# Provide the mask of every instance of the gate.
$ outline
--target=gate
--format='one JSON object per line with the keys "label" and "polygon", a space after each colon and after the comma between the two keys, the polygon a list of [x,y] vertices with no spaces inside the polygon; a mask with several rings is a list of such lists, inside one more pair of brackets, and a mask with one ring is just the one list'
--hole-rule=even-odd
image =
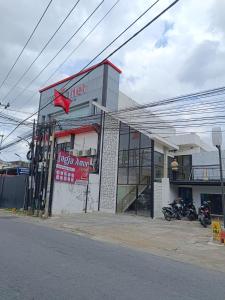
{"label": "gate", "polygon": [[28,175],[19,175],[11,176],[3,175],[1,176],[0,177],[0,208],[15,208],[19,209],[24,207],[24,204],[26,196],[27,187],[28,179]]}

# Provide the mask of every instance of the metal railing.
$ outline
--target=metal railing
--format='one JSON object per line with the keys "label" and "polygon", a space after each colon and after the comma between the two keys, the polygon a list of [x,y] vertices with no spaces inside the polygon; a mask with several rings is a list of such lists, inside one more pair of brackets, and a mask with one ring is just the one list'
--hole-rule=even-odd
{"label": "metal railing", "polygon": [[[178,171],[174,177],[171,170],[169,172],[169,176],[170,180],[175,181],[220,181],[220,169],[218,164],[213,164],[215,165],[195,165],[190,168],[185,167],[181,166],[178,169]],[[225,180],[225,170],[223,170],[223,177]]]}

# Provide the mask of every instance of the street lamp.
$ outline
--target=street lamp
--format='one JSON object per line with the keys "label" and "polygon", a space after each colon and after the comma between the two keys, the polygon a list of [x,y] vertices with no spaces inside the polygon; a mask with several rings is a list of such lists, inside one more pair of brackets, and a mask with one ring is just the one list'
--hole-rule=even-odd
{"label": "street lamp", "polygon": [[214,146],[218,149],[219,157],[220,173],[221,189],[222,203],[223,211],[224,225],[224,229],[225,227],[225,205],[224,200],[225,202],[224,195],[224,190],[223,177],[222,160],[221,154],[222,136],[222,132],[220,127],[213,127],[212,130],[212,142]]}

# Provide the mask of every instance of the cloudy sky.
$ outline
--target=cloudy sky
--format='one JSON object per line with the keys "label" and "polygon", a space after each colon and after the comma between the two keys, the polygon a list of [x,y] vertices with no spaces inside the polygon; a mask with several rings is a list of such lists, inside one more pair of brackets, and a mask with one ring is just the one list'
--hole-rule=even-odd
{"label": "cloudy sky", "polygon": [[[211,88],[224,86],[225,80],[225,20],[224,16],[225,6],[225,0],[180,0],[172,9],[120,51],[111,59],[123,72],[121,76],[120,89],[141,103]],[[11,109],[22,110],[23,113],[8,111],[7,113],[22,119],[27,116],[26,112],[33,112],[37,110],[39,98],[38,90],[45,85],[77,72],[82,68],[105,46],[150,5],[154,1],[140,0],[133,1],[125,0],[120,0],[109,15],[80,47],[73,54],[55,74],[47,81],[57,68],[88,33],[116,1],[106,0],[87,23],[41,75],[34,82],[30,83],[50,60],[101,1],[97,0],[81,0],[74,11],[42,54],[16,88],[9,92],[26,69],[35,58],[75,3],[73,0],[53,0],[47,12],[30,42],[7,80],[0,90],[0,98],[3,103],[11,102]],[[0,48],[0,84],[4,78],[21,50],[48,3],[49,0],[30,1],[26,0],[15,1],[11,0],[6,1],[0,0],[1,17],[0,22],[0,35],[1,39]],[[128,32],[105,52],[97,62],[104,58],[111,51],[173,1],[162,0],[151,10]],[[10,149],[2,153],[2,159],[16,159],[15,153],[23,156],[24,145]],[[1,124],[1,133],[6,135],[12,127],[8,124]],[[13,139],[26,131],[26,128],[22,128],[10,137]]]}

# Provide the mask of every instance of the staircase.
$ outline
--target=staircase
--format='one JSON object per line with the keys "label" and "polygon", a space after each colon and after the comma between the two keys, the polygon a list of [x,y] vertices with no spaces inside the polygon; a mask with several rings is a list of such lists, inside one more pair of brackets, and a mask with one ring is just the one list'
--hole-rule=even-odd
{"label": "staircase", "polygon": [[[130,188],[128,193],[121,199],[117,203],[117,212],[122,213],[124,213],[132,204],[142,193],[147,187],[146,183],[145,185],[142,186],[142,185],[139,185],[138,194],[138,196],[136,192],[137,186],[135,185]],[[142,182],[146,182],[144,179]],[[141,186],[141,188],[140,190],[140,186]]]}

